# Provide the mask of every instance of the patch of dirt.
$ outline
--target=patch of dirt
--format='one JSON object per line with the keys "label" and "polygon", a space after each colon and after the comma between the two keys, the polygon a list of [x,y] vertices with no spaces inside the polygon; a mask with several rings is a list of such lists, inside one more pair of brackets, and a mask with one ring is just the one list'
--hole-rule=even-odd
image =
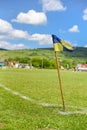
{"label": "patch of dirt", "polygon": [[5,125],[5,124],[0,122],[0,129],[3,129]]}

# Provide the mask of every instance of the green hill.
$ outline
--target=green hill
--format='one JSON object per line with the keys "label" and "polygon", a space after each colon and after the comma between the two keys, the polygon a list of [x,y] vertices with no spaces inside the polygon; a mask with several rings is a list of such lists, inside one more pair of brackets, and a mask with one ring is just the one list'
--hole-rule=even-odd
{"label": "green hill", "polygon": [[[37,61],[38,59],[41,63],[41,61],[39,60],[44,59],[48,60],[48,62],[50,61],[54,61],[55,59],[54,51],[53,48],[40,48],[36,49],[32,49],[18,50],[0,50],[0,58],[4,58],[10,61],[13,60],[20,61],[22,63],[30,63],[30,62],[32,59]],[[75,51],[73,52],[65,52],[67,51],[59,52],[58,55],[59,60],[61,63],[61,65],[67,64],[71,64],[75,65],[79,63],[87,63],[87,48],[81,47],[77,47]]]}
{"label": "green hill", "polygon": [[83,47],[77,47],[75,51],[72,53],[64,52],[65,56],[69,57],[73,57],[80,58],[87,59],[87,48]]}
{"label": "green hill", "polygon": [[[30,58],[35,57],[37,57],[35,56],[40,57],[44,57],[50,59],[48,58],[53,58],[54,57],[54,53],[53,48],[39,48],[37,49],[32,49],[18,50],[10,50],[0,49],[0,59],[3,55],[3,57],[8,58],[23,57],[32,57]],[[59,56],[64,57],[73,58],[71,57],[80,58],[86,59],[87,57],[87,48],[81,47],[77,47],[75,51],[71,53],[72,52],[62,51],[64,52],[59,52]]]}

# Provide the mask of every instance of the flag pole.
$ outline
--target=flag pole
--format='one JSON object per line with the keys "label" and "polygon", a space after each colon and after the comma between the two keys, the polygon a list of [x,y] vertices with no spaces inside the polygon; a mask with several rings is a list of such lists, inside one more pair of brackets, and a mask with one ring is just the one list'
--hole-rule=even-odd
{"label": "flag pole", "polygon": [[62,88],[62,84],[61,79],[59,68],[59,62],[57,56],[57,52],[55,50],[55,55],[57,68],[58,76],[60,88],[61,96],[62,100],[63,110],[64,111],[67,109],[65,107],[64,96]]}

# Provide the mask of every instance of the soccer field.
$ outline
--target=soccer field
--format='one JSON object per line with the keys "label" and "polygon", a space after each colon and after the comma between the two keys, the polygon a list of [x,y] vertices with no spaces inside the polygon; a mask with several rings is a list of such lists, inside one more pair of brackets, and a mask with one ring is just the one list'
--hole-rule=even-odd
{"label": "soccer field", "polygon": [[66,112],[62,112],[62,104],[60,90],[59,83],[57,75],[57,70],[43,70],[45,69],[40,70],[36,69],[37,70],[19,69],[0,69],[0,130],[86,130],[87,128],[87,81],[86,76],[87,78],[87,72],[80,72],[66,71],[62,71],[60,72],[62,81],[62,84],[65,102],[66,108]]}

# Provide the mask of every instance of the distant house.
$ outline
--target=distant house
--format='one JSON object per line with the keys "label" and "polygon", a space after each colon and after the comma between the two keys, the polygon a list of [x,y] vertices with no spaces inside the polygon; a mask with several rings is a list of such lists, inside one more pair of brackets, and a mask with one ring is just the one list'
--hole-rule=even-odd
{"label": "distant house", "polygon": [[0,67],[4,67],[8,66],[8,61],[6,59],[2,58],[0,60]]}
{"label": "distant house", "polygon": [[10,63],[9,61],[9,66],[14,68],[18,68],[19,66],[19,62],[15,61],[11,61]]}
{"label": "distant house", "polygon": [[78,64],[75,68],[76,71],[87,71],[87,64]]}
{"label": "distant house", "polygon": [[5,59],[3,58],[1,58],[0,61],[0,67],[1,67],[5,66],[5,62],[4,64]]}

